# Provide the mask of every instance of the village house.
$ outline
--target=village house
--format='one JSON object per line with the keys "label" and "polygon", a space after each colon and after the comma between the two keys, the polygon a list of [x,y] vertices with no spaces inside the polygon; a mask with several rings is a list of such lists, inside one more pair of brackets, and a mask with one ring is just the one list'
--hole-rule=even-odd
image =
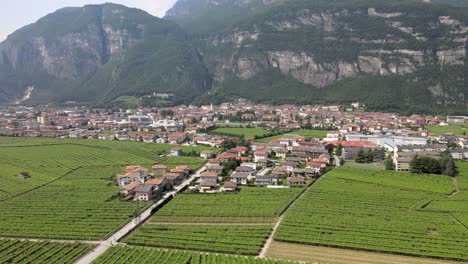
{"label": "village house", "polygon": [[279,185],[279,184],[281,180],[281,175],[276,173],[272,173],[268,175],[257,175],[255,179],[256,186],[257,185],[265,186],[268,185]]}
{"label": "village house", "polygon": [[184,142],[185,138],[185,134],[181,132],[179,133],[171,133],[168,137],[168,142],[171,144],[180,144]]}
{"label": "village house", "polygon": [[453,149],[449,151],[453,159],[457,160],[461,160],[468,159],[468,149]]}
{"label": "village house", "polygon": [[235,192],[237,189],[237,183],[230,181],[226,182],[225,182],[223,186],[223,191],[228,192]]}
{"label": "village house", "polygon": [[245,173],[250,177],[254,175],[256,171],[251,167],[247,166],[238,166],[235,170],[235,172]]}
{"label": "village house", "polygon": [[206,182],[204,181],[199,184],[198,189],[200,193],[214,193],[219,191],[220,187],[216,182]]}
{"label": "village house", "polygon": [[121,188],[121,193],[125,195],[126,196],[132,196],[134,192],[135,188],[142,184],[141,182],[133,182],[131,183],[126,185]]}
{"label": "village house", "polygon": [[144,183],[149,177],[148,173],[148,169],[145,168],[140,166],[127,166],[126,169],[126,173],[117,175],[116,179],[119,187],[123,187],[131,183],[137,182]]}
{"label": "village house", "polygon": [[209,150],[205,150],[200,152],[200,157],[202,158],[209,159],[213,157],[214,156],[214,152]]}
{"label": "village house", "polygon": [[296,177],[299,177],[312,178],[316,176],[316,171],[312,169],[301,169],[297,168],[293,170],[292,175]]}
{"label": "village house", "polygon": [[326,167],[326,163],[315,161],[311,161],[306,164],[306,168],[308,169],[312,169],[313,170],[317,173],[319,173],[321,169],[325,168]]}
{"label": "village house", "polygon": [[299,162],[291,161],[284,161],[281,166],[286,169],[287,172],[291,172],[296,168],[298,167],[300,163]]}
{"label": "village house", "polygon": [[160,164],[156,164],[152,166],[154,176],[155,175],[161,176],[166,173],[168,168],[167,165]]}
{"label": "village house", "polygon": [[283,149],[278,149],[273,152],[275,152],[275,156],[279,158],[285,159],[288,156],[286,155],[290,152],[286,149],[285,149],[281,148]]}
{"label": "village house", "polygon": [[254,154],[254,161],[257,162],[261,160],[264,160],[268,158],[268,153],[265,151],[256,151]]}
{"label": "village house", "polygon": [[176,186],[182,183],[184,179],[183,174],[177,173],[165,173],[162,179],[167,181],[171,183],[174,186]]}
{"label": "village house", "polygon": [[234,182],[241,185],[245,185],[248,184],[249,178],[249,174],[247,173],[238,172],[234,172],[230,177],[232,182]]}
{"label": "village house", "polygon": [[215,172],[203,172],[200,176],[201,183],[202,182],[210,182],[217,183],[218,181],[219,175]]}
{"label": "village house", "polygon": [[222,153],[217,156],[217,160],[218,159],[224,162],[228,162],[229,160],[233,160],[238,156],[235,154],[225,152]]}
{"label": "village house", "polygon": [[143,201],[148,201],[152,199],[153,197],[153,187],[149,185],[145,185],[141,184],[134,189],[134,200]]}
{"label": "village house", "polygon": [[145,184],[152,187],[154,191],[155,190],[159,190],[163,191],[165,188],[166,184],[166,180],[162,179],[149,179]]}
{"label": "village house", "polygon": [[170,152],[171,155],[174,156],[182,156],[183,152],[183,149],[179,147],[174,147],[176,148],[172,148]]}
{"label": "village house", "polygon": [[209,167],[208,165],[206,171],[209,172],[213,172],[217,174],[221,174],[223,172],[224,168],[224,166],[218,165],[210,165]]}
{"label": "village house", "polygon": [[160,137],[161,138],[157,138],[155,141],[155,143],[159,144],[163,144],[167,143],[167,139]]}
{"label": "village house", "polygon": [[209,159],[207,163],[205,164],[209,167],[210,166],[216,165],[220,165],[222,164],[222,160],[216,159]]}
{"label": "village house", "polygon": [[170,170],[170,173],[177,174],[181,175],[183,177],[187,177],[189,175],[190,169],[188,166],[178,166],[175,168]]}
{"label": "village house", "polygon": [[288,185],[293,185],[291,186],[297,185],[295,186],[300,185],[305,185],[306,183],[306,181],[304,177],[288,177],[287,180]]}

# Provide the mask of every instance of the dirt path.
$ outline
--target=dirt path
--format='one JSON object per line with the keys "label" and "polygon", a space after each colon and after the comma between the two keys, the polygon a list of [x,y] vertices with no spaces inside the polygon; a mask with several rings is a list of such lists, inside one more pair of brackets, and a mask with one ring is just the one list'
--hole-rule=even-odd
{"label": "dirt path", "polygon": [[273,227],[272,231],[269,236],[262,248],[258,256],[258,258],[265,258],[270,247],[273,242],[273,239],[276,232],[284,217],[287,212],[313,185],[320,180],[320,178],[317,180],[302,191],[300,195],[296,197],[297,198],[288,205],[288,206],[281,214],[278,218],[274,226]]}
{"label": "dirt path", "polygon": [[174,223],[168,222],[147,222],[146,225],[174,225],[193,226],[269,226],[272,224],[270,223],[194,223],[176,222],[172,222]]}
{"label": "dirt path", "polygon": [[459,184],[458,179],[457,177],[453,177],[452,180],[452,182],[455,188],[455,190],[451,195],[450,193],[449,198],[454,196],[460,192],[460,188]]}
{"label": "dirt path", "polygon": [[435,259],[414,257],[362,251],[325,247],[287,243],[274,241],[271,246],[269,251],[267,257],[275,259],[284,259],[303,262],[338,264],[392,264],[396,263],[401,264],[446,264],[463,263]]}

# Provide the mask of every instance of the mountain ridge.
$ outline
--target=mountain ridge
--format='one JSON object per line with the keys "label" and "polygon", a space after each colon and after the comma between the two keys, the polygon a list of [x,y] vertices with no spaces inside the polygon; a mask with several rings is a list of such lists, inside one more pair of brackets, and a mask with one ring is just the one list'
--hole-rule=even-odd
{"label": "mountain ridge", "polygon": [[0,101],[24,100],[29,103],[41,103],[74,101],[81,102],[112,102],[122,96],[144,97],[146,102],[157,101],[152,95],[156,93],[167,93],[175,95],[169,104],[194,103],[218,103],[242,97],[258,102],[276,104],[342,103],[346,104],[356,100],[366,104],[372,110],[409,112],[468,113],[466,56],[468,23],[467,9],[418,1],[336,0],[332,1],[276,0],[179,0],[163,19],[156,18],[140,10],[113,4],[95,5],[62,9],[47,16],[35,23],[17,31],[0,44]]}
{"label": "mountain ridge", "polygon": [[[181,91],[181,102],[192,100],[195,95],[186,95],[186,88],[194,88],[194,92],[204,92],[208,87],[209,77],[207,72],[198,73],[197,67],[204,68],[195,49],[191,45],[188,36],[177,24],[154,17],[141,10],[114,4],[105,4],[101,5],[88,5],[81,8],[69,8],[61,9],[41,19],[36,23],[25,27],[12,34],[0,45],[2,73],[18,74],[23,76],[22,80],[12,79],[21,83],[15,87],[22,93],[28,87],[35,87],[31,97],[37,102],[58,101],[91,101],[95,99],[106,100],[112,92],[112,97],[131,94],[141,95],[153,92],[164,92],[167,87],[175,92]],[[6,85],[1,85],[8,78],[0,78],[0,88],[5,93]],[[197,79],[198,74],[204,75],[201,81]],[[176,69],[187,69],[182,72]],[[134,73],[139,76],[134,76],[128,73]],[[133,77],[144,77],[137,80]]]}

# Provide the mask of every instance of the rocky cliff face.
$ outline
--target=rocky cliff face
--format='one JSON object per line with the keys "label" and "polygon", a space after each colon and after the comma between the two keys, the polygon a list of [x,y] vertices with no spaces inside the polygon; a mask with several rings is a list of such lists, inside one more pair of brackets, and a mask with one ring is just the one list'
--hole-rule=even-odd
{"label": "rocky cliff face", "polygon": [[159,92],[174,93],[178,103],[204,103],[219,102],[237,97],[245,97],[256,101],[276,103],[346,103],[357,99],[377,110],[456,112],[460,109],[468,111],[466,96],[468,88],[467,46],[468,22],[468,9],[423,3],[419,0],[396,0],[390,1],[356,0],[180,0],[162,21],[142,11],[111,4],[62,9],[16,32],[0,45],[0,102],[26,100],[34,102],[67,101],[109,101],[124,95],[144,96]]}
{"label": "rocky cliff face", "polygon": [[[37,98],[36,94],[45,90],[49,97],[51,88],[61,95],[52,99],[62,99],[75,100],[88,99],[80,92],[85,84],[85,91],[94,86],[93,95],[97,95],[104,99],[110,95],[106,95],[112,91],[116,95],[120,95],[119,81],[130,78],[124,74],[132,69],[126,69],[128,61],[139,55],[140,63],[152,63],[143,55],[151,55],[155,52],[160,51],[158,58],[153,55],[152,60],[163,60],[167,57],[173,57],[175,51],[162,52],[167,47],[158,47],[157,43],[148,44],[153,41],[168,44],[176,41],[178,46],[184,46],[179,53],[187,55],[187,61],[183,61],[178,65],[165,65],[171,69],[183,67],[187,63],[202,64],[198,58],[196,51],[187,44],[188,40],[185,33],[176,25],[153,17],[142,11],[112,4],[86,6],[82,8],[66,8],[58,11],[40,20],[36,23],[19,30],[13,34],[4,42],[0,44],[0,62],[4,75],[8,69],[9,75],[18,75],[22,78],[15,88],[6,77],[0,80],[0,90],[9,91],[10,96],[2,97],[0,101],[10,101],[24,96],[29,87],[35,87],[31,98]],[[147,90],[167,89],[171,87],[163,87],[162,81],[157,68],[153,70],[155,76],[146,76],[153,79],[151,84],[144,84]],[[187,87],[195,87],[198,91],[210,88],[202,82],[196,83],[186,83]],[[141,50],[146,50],[149,54],[134,54]],[[165,76],[166,79],[177,78],[174,76]],[[154,46],[146,49],[142,46]],[[209,79],[207,73],[203,78]]]}
{"label": "rocky cliff face", "polygon": [[[298,9],[291,15],[281,19],[266,19],[248,28],[235,28],[232,33],[217,36],[209,40],[209,49],[230,49],[231,53],[226,53],[227,57],[220,65],[215,64],[214,68],[224,70],[215,72],[215,80],[222,83],[225,75],[234,75],[241,79],[249,79],[268,68],[277,68],[281,73],[304,83],[318,87],[324,87],[336,81],[365,74],[385,76],[394,75],[404,75],[415,72],[419,67],[436,63],[454,65],[464,65],[468,27],[464,22],[449,16],[438,16],[435,24],[426,26],[433,28],[428,32],[419,32],[413,27],[405,24],[404,20],[407,15],[397,10],[391,13],[380,12],[374,8],[355,10],[342,9],[331,12],[306,9]],[[366,34],[376,34],[371,38],[357,34],[352,37],[352,31],[361,32],[367,30],[346,22],[358,17],[370,23],[378,21],[386,27],[387,32],[366,32]],[[301,47],[293,43],[284,49],[282,43],[295,40],[285,39],[298,34],[310,34],[310,42],[322,42],[317,44],[311,43],[311,47],[307,47],[307,43]],[[326,49],[325,45],[337,46],[337,55],[331,54],[325,60],[320,51]],[[437,45],[438,39],[430,39],[430,34],[444,29],[444,45]],[[259,51],[258,46],[269,46]],[[338,55],[343,52],[347,53],[343,58]],[[277,43],[267,43],[274,38]],[[255,50],[255,56],[252,56],[251,50]],[[346,31],[342,36],[337,32]]]}

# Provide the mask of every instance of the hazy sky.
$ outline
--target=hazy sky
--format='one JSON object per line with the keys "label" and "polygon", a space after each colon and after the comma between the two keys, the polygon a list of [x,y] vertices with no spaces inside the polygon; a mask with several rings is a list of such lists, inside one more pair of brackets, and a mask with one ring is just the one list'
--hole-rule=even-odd
{"label": "hazy sky", "polygon": [[119,3],[131,7],[136,7],[142,9],[155,16],[162,17],[168,9],[172,7],[176,0],[102,0],[104,1],[96,0],[2,0],[2,7],[0,10],[0,41],[2,41],[10,34],[21,27],[35,22],[40,18],[63,7],[76,6],[82,6],[88,4],[98,4],[108,2]]}

